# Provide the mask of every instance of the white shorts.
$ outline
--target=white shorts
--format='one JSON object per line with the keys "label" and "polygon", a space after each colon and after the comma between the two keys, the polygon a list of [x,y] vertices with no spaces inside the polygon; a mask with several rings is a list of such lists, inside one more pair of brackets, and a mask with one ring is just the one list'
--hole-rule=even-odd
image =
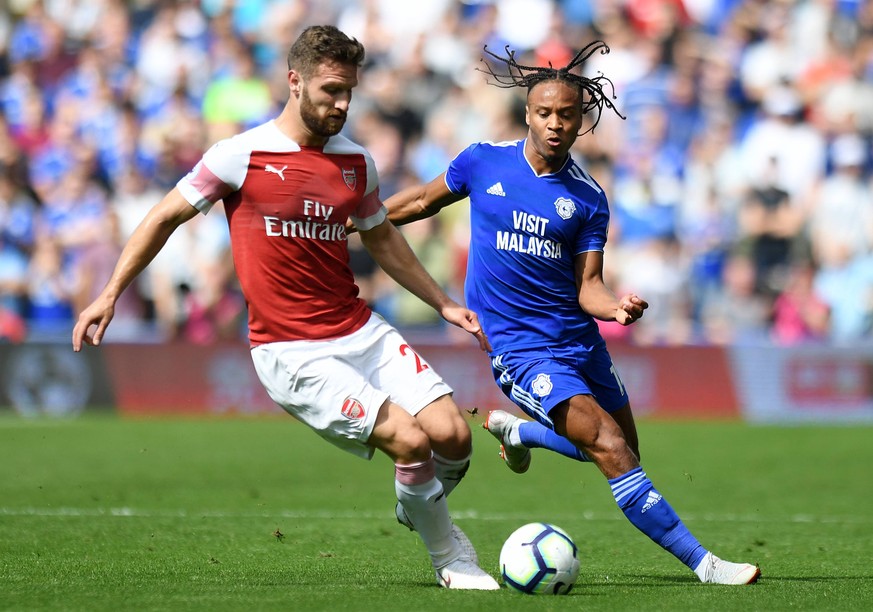
{"label": "white shorts", "polygon": [[282,408],[303,422],[328,441],[351,453],[367,459],[372,457],[375,449],[367,444],[381,406],[389,399],[414,415],[440,397],[452,393],[451,389],[425,360],[413,350],[396,330],[374,313],[361,329],[349,335],[325,341],[294,341],[267,343],[253,348],[251,352],[256,372],[269,395]]}

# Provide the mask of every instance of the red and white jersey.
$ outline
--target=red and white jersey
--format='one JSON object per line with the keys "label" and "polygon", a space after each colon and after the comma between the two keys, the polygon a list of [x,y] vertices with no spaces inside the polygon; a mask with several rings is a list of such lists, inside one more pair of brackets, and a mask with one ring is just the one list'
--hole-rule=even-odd
{"label": "red and white jersey", "polygon": [[388,214],[378,195],[378,178],[373,161],[366,150],[341,135],[333,136],[324,147],[302,147],[285,135],[271,121],[213,145],[193,169],[176,185],[185,198],[204,215],[218,200],[223,200],[229,225],[235,267],[248,308],[250,344],[255,345],[277,341],[326,339],[347,335],[362,327],[372,313],[360,297],[350,268],[345,223],[350,217],[358,229],[369,229],[381,223]]}

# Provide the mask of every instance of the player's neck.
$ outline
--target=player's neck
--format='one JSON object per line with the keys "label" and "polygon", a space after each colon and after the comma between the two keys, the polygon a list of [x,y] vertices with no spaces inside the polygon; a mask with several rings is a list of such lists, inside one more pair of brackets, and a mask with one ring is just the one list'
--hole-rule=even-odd
{"label": "player's neck", "polygon": [[277,128],[286,136],[302,147],[324,147],[330,138],[317,135],[308,130],[298,116],[290,113],[287,108],[273,121]]}
{"label": "player's neck", "polygon": [[560,158],[547,158],[538,152],[531,142],[529,136],[525,141],[523,149],[523,154],[531,167],[537,176],[541,176],[556,173],[562,169],[567,160],[569,153]]}

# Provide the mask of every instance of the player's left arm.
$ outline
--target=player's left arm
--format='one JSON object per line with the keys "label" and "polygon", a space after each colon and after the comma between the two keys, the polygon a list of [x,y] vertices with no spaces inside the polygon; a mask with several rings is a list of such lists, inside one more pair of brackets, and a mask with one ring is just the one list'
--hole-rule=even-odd
{"label": "player's left arm", "polygon": [[603,280],[603,251],[586,251],[575,256],[575,273],[579,306],[593,317],[605,321],[616,321],[622,325],[629,325],[641,317],[648,306],[647,302],[635,294],[630,293],[618,298]]}
{"label": "player's left arm", "polygon": [[445,172],[428,183],[408,187],[386,199],[384,203],[388,211],[388,217],[396,225],[401,225],[432,216],[438,213],[441,209],[466,197],[466,196],[452,192],[447,185]]}
{"label": "player's left arm", "polygon": [[445,320],[465,330],[475,336],[481,348],[490,352],[491,348],[478,320],[476,313],[462,306],[450,298],[422,265],[412,250],[405,238],[388,218],[381,223],[369,230],[360,231],[362,243],[379,266],[398,283],[436,310]]}
{"label": "player's left arm", "polygon": [[[388,218],[396,226],[403,225],[435,215],[443,208],[465,198],[466,196],[452,192],[446,184],[446,172],[429,182],[408,187],[396,193],[383,202],[388,212]],[[349,220],[346,225],[347,234],[358,231],[353,222]]]}

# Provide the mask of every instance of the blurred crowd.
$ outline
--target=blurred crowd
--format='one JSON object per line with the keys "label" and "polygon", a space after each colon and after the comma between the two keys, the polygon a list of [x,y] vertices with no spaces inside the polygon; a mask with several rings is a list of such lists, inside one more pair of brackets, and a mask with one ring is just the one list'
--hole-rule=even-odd
{"label": "blurred crowd", "polygon": [[[607,191],[612,212],[605,276],[617,293],[635,291],[652,304],[645,317],[631,328],[603,324],[606,337],[640,344],[827,343],[848,344],[873,341],[873,2],[845,0],[239,0],[0,0],[0,338],[11,342],[68,336],[74,317],[104,286],[124,243],[149,208],[187,172],[211,143],[277,115],[288,96],[285,57],[290,44],[305,25],[330,22],[365,43],[368,54],[345,133],[370,150],[378,167],[383,198],[406,185],[433,179],[469,142],[518,139],[525,136],[523,91],[494,87],[482,71],[483,46],[500,53],[508,45],[526,64],[564,66],[587,42],[602,38],[612,51],[590,58],[583,71],[610,77],[621,118],[607,111],[594,131],[579,138],[573,153]],[[224,217],[219,211],[185,224],[120,302],[107,340],[210,342],[245,336],[245,307],[235,280]],[[430,219],[402,228],[427,268],[453,295],[461,298],[469,228],[466,210],[461,203]],[[435,314],[383,276],[352,235],[352,264],[364,297],[389,320],[405,329],[441,330]]]}

